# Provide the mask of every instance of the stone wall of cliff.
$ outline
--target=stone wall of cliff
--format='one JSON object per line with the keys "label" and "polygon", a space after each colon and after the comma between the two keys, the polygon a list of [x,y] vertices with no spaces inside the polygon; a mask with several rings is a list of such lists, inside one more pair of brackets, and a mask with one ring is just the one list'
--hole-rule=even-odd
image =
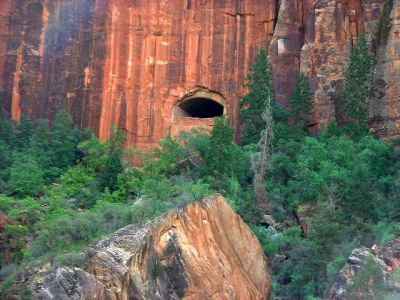
{"label": "stone wall of cliff", "polygon": [[386,2],[380,26],[377,36],[377,46],[375,74],[376,90],[370,106],[371,126],[371,131],[377,136],[381,138],[387,138],[400,137],[400,88],[399,84],[400,80],[400,0],[394,0]]}
{"label": "stone wall of cliff", "polygon": [[[377,46],[377,80],[380,84],[379,96],[371,108],[375,128],[387,128],[381,135],[389,137],[399,133],[398,89],[395,84],[398,73],[396,67],[398,35],[398,4],[393,5],[385,15],[383,0],[240,0],[185,0],[163,1],[121,0],[3,0],[0,5],[0,94],[3,106],[17,121],[23,113],[34,118],[51,117],[59,108],[67,108],[82,127],[90,127],[103,139],[107,138],[111,124],[118,124],[127,132],[128,144],[141,149],[150,148],[171,129],[173,132],[201,125],[210,126],[210,119],[182,120],[175,115],[175,106],[189,94],[199,90],[215,93],[223,98],[226,113],[232,117],[234,125],[238,127],[238,101],[245,91],[245,79],[255,55],[260,47],[268,48],[273,69],[276,97],[279,104],[286,105],[295,81],[296,74],[301,68],[310,78],[310,83],[315,94],[314,124],[316,131],[335,115],[335,94],[343,76],[349,47],[359,33],[366,32]],[[377,33],[383,25],[387,34],[382,39]]]}

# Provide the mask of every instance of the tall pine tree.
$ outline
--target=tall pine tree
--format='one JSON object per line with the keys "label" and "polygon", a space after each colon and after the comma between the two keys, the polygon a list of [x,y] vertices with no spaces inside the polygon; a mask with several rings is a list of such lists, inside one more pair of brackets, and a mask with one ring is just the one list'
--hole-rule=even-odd
{"label": "tall pine tree", "polygon": [[296,84],[292,95],[289,100],[291,107],[291,115],[295,122],[300,125],[304,127],[310,122],[311,116],[311,112],[313,107],[312,98],[312,93],[308,83],[307,78],[303,72],[299,72],[296,78]]}
{"label": "tall pine tree", "polygon": [[230,162],[232,161],[233,149],[233,136],[234,132],[233,128],[229,124],[229,120],[223,117],[219,117],[214,119],[214,126],[211,133],[210,138],[209,149],[203,155],[205,162],[203,167],[207,174],[214,174],[218,175],[227,174],[230,170]]}
{"label": "tall pine tree", "polygon": [[16,126],[15,129],[15,134],[17,138],[17,146],[22,149],[29,145],[29,141],[33,133],[33,126],[32,122],[30,118],[23,115],[20,121]]}
{"label": "tall pine tree", "polygon": [[373,56],[371,52],[365,35],[360,35],[355,46],[353,46],[350,52],[350,57],[348,66],[346,71],[344,85],[341,97],[341,105],[347,122],[354,125],[366,125],[369,99],[372,95],[373,77]]}
{"label": "tall pine tree", "polygon": [[104,168],[99,172],[98,177],[101,191],[104,191],[105,188],[108,188],[111,193],[116,190],[118,182],[118,174],[123,171],[123,166],[121,162],[121,151],[117,150],[113,150],[109,155],[106,160]]}
{"label": "tall pine tree", "polygon": [[110,131],[111,132],[110,137],[107,143],[108,152],[107,158],[104,166],[98,174],[98,179],[100,187],[102,191],[107,187],[111,193],[117,188],[118,180],[118,174],[123,171],[123,166],[121,161],[122,151],[123,145],[125,141],[125,137],[122,131],[117,126],[113,126]]}
{"label": "tall pine tree", "polygon": [[265,109],[268,100],[269,98],[273,104],[272,76],[270,64],[265,50],[262,47],[255,59],[255,62],[248,76],[248,82],[247,87],[249,91],[243,98],[240,104],[240,119],[243,127],[242,138],[242,144],[247,144],[256,143],[259,141],[261,133],[265,127],[265,122],[262,117],[261,117]]}
{"label": "tall pine tree", "polygon": [[41,165],[44,170],[48,170],[51,165],[50,156],[48,155],[49,147],[49,140],[50,132],[48,124],[48,120],[44,119],[39,119],[36,124],[34,131],[29,143],[29,148],[30,152],[35,158],[37,162]]}
{"label": "tall pine tree", "polygon": [[53,179],[59,176],[69,168],[67,167],[75,161],[75,153],[76,147],[79,141],[76,135],[76,130],[74,130],[74,126],[72,117],[64,110],[62,110],[57,112],[50,133],[50,138],[48,155],[49,155],[51,166],[46,172],[46,176],[51,179]]}

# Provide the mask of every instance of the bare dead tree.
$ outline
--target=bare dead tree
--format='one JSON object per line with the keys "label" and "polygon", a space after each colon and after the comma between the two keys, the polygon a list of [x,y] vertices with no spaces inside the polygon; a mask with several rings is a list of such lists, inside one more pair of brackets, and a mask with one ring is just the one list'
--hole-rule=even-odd
{"label": "bare dead tree", "polygon": [[255,192],[256,204],[258,208],[265,212],[268,209],[267,196],[264,183],[268,166],[268,159],[271,151],[273,136],[273,122],[274,124],[272,113],[271,97],[269,95],[266,102],[265,110],[262,115],[262,117],[265,122],[265,127],[261,133],[261,136],[257,146],[259,151],[253,154],[251,158],[251,168],[254,174],[253,184]]}

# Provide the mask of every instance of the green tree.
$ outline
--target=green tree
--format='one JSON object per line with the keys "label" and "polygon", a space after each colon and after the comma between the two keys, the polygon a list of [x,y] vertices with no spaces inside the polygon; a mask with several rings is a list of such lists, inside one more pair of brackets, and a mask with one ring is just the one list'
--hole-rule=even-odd
{"label": "green tree", "polygon": [[9,147],[4,141],[0,139],[0,193],[3,192],[6,187],[6,183],[8,179],[9,175],[9,169],[11,161],[11,153]]}
{"label": "green tree", "polygon": [[29,142],[29,149],[36,159],[39,164],[44,168],[50,167],[50,161],[49,157],[47,153],[49,149],[49,137],[50,133],[48,124],[48,120],[44,119],[39,119],[33,132],[33,134]]}
{"label": "green tree", "polygon": [[44,185],[43,172],[36,160],[31,155],[24,153],[17,152],[13,154],[13,162],[10,169],[10,178],[8,184],[10,192],[20,197],[29,196],[36,196],[43,191]]}
{"label": "green tree", "polygon": [[295,122],[300,125],[304,127],[310,122],[311,112],[313,107],[312,98],[312,93],[308,83],[307,78],[303,72],[298,72],[296,79],[296,84],[292,95],[289,100],[291,107],[291,115]]}
{"label": "green tree", "polygon": [[123,171],[123,167],[121,161],[121,152],[117,150],[113,150],[109,155],[106,160],[105,165],[98,175],[101,190],[104,190],[104,188],[108,188],[112,193],[116,189],[118,181],[118,175]]}
{"label": "green tree", "polygon": [[93,170],[94,171],[100,170],[104,167],[107,156],[106,157],[107,150],[107,146],[105,142],[101,142],[95,134],[91,134],[93,135],[88,139],[83,141],[78,145],[78,149],[83,153],[83,157],[81,161],[85,167]]}
{"label": "green tree", "polygon": [[99,173],[98,176],[101,191],[105,189],[103,188],[108,188],[111,192],[115,190],[117,186],[118,180],[118,176],[123,170],[123,166],[121,162],[122,148],[125,141],[125,137],[122,131],[117,126],[113,126],[110,131],[111,131],[110,137],[107,143],[107,148],[108,154],[104,166]]}
{"label": "green tree", "polygon": [[15,134],[17,138],[17,145],[19,148],[23,148],[27,146],[32,135],[33,131],[33,125],[31,119],[28,117],[22,116],[20,122],[16,125],[15,130]]}
{"label": "green tree", "polygon": [[17,142],[17,139],[15,135],[14,126],[13,122],[14,123],[11,119],[9,115],[1,113],[0,116],[0,139],[1,139],[7,143],[11,148],[15,146]]}
{"label": "green tree", "polygon": [[270,97],[273,103],[272,77],[270,64],[265,50],[262,47],[255,59],[255,62],[251,69],[250,73],[248,75],[248,82],[247,87],[249,91],[243,98],[240,104],[240,119],[243,127],[242,140],[243,145],[254,143],[257,143],[260,138],[260,135],[265,126],[265,122],[261,117],[265,109],[266,103]]}
{"label": "green tree", "polygon": [[349,59],[349,63],[346,71],[343,89],[341,99],[342,108],[346,122],[351,124],[364,126],[366,123],[368,115],[368,107],[369,100],[372,94],[373,80],[373,76],[372,72],[374,63],[372,54],[365,35],[360,35],[357,40],[357,43],[351,49]]}
{"label": "green tree", "polygon": [[51,167],[48,171],[48,177],[53,179],[59,176],[68,169],[69,165],[75,161],[75,155],[76,147],[79,141],[76,135],[76,130],[74,129],[72,117],[64,110],[60,110],[56,115],[50,133],[49,157],[51,162]]}
{"label": "green tree", "polygon": [[202,156],[205,161],[203,165],[203,170],[205,174],[209,174],[218,175],[228,174],[231,169],[233,157],[234,152],[233,135],[234,131],[225,118],[220,117],[214,119],[214,126],[212,130],[207,148],[203,150]]}

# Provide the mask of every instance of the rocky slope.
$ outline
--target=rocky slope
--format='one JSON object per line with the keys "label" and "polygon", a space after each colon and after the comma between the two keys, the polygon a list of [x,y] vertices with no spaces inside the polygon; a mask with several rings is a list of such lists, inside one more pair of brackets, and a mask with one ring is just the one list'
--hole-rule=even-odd
{"label": "rocky slope", "polygon": [[107,239],[95,246],[93,256],[84,269],[63,267],[56,270],[46,277],[34,283],[33,290],[36,298],[51,299],[209,299],[267,299],[270,287],[269,274],[261,246],[246,224],[233,211],[220,194],[191,204],[180,211],[171,213],[154,225],[138,226],[130,225],[120,230]]}
{"label": "rocky slope", "polygon": [[[400,236],[384,247],[374,246],[370,249],[365,247],[354,249],[351,254],[346,264],[341,271],[338,277],[329,290],[327,297],[328,300],[363,299],[381,299],[382,295],[374,294],[374,287],[380,286],[380,291],[393,297],[389,299],[398,299],[400,296],[400,277],[391,275],[399,271],[400,263]],[[370,271],[367,278],[368,282],[363,282],[364,288],[360,291],[353,291],[354,295],[349,295],[349,289],[359,274],[369,267],[373,272]],[[371,265],[376,265],[376,268],[371,268]]]}
{"label": "rocky slope", "polygon": [[183,118],[176,114],[177,105],[189,96],[197,95],[219,102],[238,127],[238,100],[245,91],[243,87],[248,69],[260,47],[269,49],[274,75],[274,86],[278,102],[286,105],[298,71],[302,69],[310,78],[310,83],[315,93],[314,127],[316,131],[335,115],[335,96],[346,64],[348,48],[359,33],[366,32],[373,41],[377,51],[377,65],[376,78],[379,86],[371,111],[373,129],[384,138],[399,135],[399,89],[396,84],[398,75],[399,7],[398,0],[384,8],[384,0],[175,0],[171,1],[117,0],[3,0],[0,4],[0,95],[4,107],[17,121],[23,113],[36,118],[42,116],[51,117],[57,109],[66,107],[82,127],[89,126],[102,138],[108,138],[110,124],[118,124],[127,131],[129,145],[142,149],[150,148],[171,129],[175,132],[195,126],[211,126],[211,119]]}

